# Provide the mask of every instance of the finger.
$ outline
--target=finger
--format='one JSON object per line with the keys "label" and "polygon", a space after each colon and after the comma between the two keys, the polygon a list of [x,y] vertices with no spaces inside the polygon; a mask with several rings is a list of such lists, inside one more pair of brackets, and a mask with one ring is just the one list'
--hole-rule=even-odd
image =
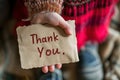
{"label": "finger", "polygon": [[59,14],[55,13],[54,12],[55,16],[57,16],[56,22],[57,21],[58,22],[57,25],[58,26],[62,28],[63,30],[64,28],[64,32],[65,30],[66,34],[71,35],[72,33],[71,29],[70,31],[70,26]]}
{"label": "finger", "polygon": [[45,67],[42,67],[42,71],[45,73],[49,72],[48,71],[48,67],[47,66],[43,66]]}
{"label": "finger", "polygon": [[71,29],[70,31],[70,26],[59,14],[55,13],[48,13],[50,14],[46,14],[48,20],[45,20],[49,22],[46,22],[52,25],[62,27],[60,28],[64,29],[65,32],[67,32],[65,33],[69,35],[72,34]]}
{"label": "finger", "polygon": [[53,65],[49,66],[48,68],[50,72],[54,72],[55,68],[55,66]]}
{"label": "finger", "polygon": [[71,35],[72,33],[71,28],[70,30],[70,25],[64,20],[60,20],[59,25],[62,29],[63,28],[66,33],[66,34]]}
{"label": "finger", "polygon": [[62,64],[56,64],[56,66],[55,64],[56,68],[61,69],[62,68]]}

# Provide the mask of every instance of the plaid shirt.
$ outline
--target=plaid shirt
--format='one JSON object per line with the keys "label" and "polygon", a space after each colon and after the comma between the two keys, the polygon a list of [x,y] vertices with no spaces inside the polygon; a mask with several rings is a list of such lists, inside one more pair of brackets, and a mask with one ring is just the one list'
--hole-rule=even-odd
{"label": "plaid shirt", "polygon": [[[62,11],[62,17],[66,20],[75,20],[76,24],[75,22],[76,28],[76,33],[78,49],[88,41],[98,42],[102,42],[106,37],[108,33],[108,29],[109,25],[112,15],[114,12],[114,7],[117,1],[118,0],[65,0],[63,4],[64,7]],[[29,22],[22,22],[21,19],[24,19],[28,17],[27,11],[23,3],[23,0],[17,0],[17,2],[14,12],[14,16],[16,20],[17,18],[17,22],[16,26],[20,25],[29,24]]]}

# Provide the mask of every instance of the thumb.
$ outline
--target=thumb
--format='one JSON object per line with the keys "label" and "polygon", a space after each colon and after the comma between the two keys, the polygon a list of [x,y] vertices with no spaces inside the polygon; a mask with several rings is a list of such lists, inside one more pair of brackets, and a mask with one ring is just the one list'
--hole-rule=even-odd
{"label": "thumb", "polygon": [[59,26],[64,29],[65,32],[69,35],[73,34],[72,33],[70,27],[70,25],[63,19],[62,18],[59,22]]}
{"label": "thumb", "polygon": [[45,16],[48,18],[46,18],[47,20],[46,19],[47,23],[48,23],[54,26],[58,26],[64,30],[66,34],[71,35],[72,33],[70,29],[70,26],[59,14],[55,13],[51,13]]}

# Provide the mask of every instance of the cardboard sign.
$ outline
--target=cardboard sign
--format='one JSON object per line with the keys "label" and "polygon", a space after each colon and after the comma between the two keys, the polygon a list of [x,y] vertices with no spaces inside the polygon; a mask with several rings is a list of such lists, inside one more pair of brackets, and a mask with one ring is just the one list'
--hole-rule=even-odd
{"label": "cardboard sign", "polygon": [[21,63],[22,68],[27,69],[38,67],[46,66],[55,64],[62,63],[60,64],[67,63],[76,62],[80,60],[78,58],[77,45],[75,31],[75,25],[74,21],[69,21],[67,22],[71,25],[70,27],[72,31],[72,35],[68,36],[65,33],[60,27],[56,27],[49,25],[36,24],[28,26],[21,26],[17,28],[17,34],[18,38],[19,50],[20,55]]}

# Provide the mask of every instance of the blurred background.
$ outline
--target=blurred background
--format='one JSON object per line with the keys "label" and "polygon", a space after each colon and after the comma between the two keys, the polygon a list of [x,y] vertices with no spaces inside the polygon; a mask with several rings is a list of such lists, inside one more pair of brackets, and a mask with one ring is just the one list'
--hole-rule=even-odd
{"label": "blurred background", "polygon": [[[16,20],[12,18],[12,13],[15,1],[16,0],[0,0],[0,80],[33,80],[35,79],[38,80],[34,77],[37,77],[32,73],[38,73],[34,71],[36,70],[24,70],[24,71],[20,69],[19,65],[21,64],[16,61],[19,60],[18,54],[17,42],[15,40],[17,39],[12,36],[17,35],[13,32],[15,32],[14,28],[16,21]],[[104,80],[120,80],[120,3],[118,3],[115,8],[115,13],[113,17],[112,18],[109,29],[109,34],[107,38],[103,43],[99,44],[99,51],[101,59],[103,65],[104,75]],[[63,76],[64,80],[78,80],[77,77],[76,71],[77,73],[76,66],[75,62],[74,64],[71,64],[63,65],[62,72],[63,72]],[[13,67],[14,63],[19,64]],[[10,62],[8,61],[11,60]]]}

